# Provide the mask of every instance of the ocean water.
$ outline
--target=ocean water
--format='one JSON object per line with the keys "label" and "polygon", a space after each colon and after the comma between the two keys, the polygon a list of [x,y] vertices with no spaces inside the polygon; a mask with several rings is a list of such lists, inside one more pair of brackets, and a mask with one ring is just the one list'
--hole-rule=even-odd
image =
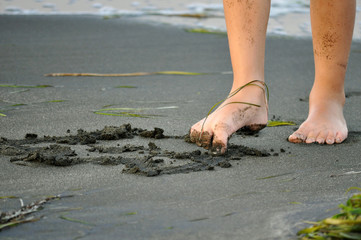
{"label": "ocean water", "polygon": [[[221,0],[134,0],[50,0],[46,1],[42,0],[0,0],[0,13],[5,14],[90,14],[109,15],[109,14],[132,15],[158,14],[163,15],[179,14],[181,13],[186,14],[202,13],[210,16],[217,15],[223,15],[223,8]],[[276,16],[282,14],[293,12],[308,12],[309,0],[299,1],[301,0],[272,0],[272,7],[271,16]]]}
{"label": "ocean water", "polygon": [[[117,17],[133,18],[137,20],[156,23],[169,24],[189,28],[203,28],[211,30],[226,31],[224,19],[222,0],[0,0],[0,14],[28,14],[32,15],[39,14],[89,14],[102,16],[106,18]],[[268,29],[268,34],[296,36],[303,37],[307,37],[311,36],[311,31],[309,15],[309,0],[272,0],[269,24]],[[361,17],[357,16],[354,39],[361,40]],[[357,0],[358,9],[361,9],[361,0]]]}

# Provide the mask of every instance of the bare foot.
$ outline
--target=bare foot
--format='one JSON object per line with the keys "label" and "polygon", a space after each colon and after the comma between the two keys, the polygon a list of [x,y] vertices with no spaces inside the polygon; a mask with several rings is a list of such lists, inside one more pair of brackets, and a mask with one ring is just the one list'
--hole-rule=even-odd
{"label": "bare foot", "polygon": [[[247,127],[250,131],[258,131],[266,126],[268,119],[268,112],[264,90],[256,86],[248,86],[224,102],[211,114],[208,117],[201,120],[192,126],[190,130],[190,137],[191,141],[206,149],[211,149],[212,153],[217,154],[223,154],[226,152],[228,140],[232,134],[243,127]],[[246,104],[234,103],[232,102],[246,102],[259,105],[259,107]],[[236,89],[235,88],[231,90],[231,93]]]}
{"label": "bare foot", "polygon": [[330,93],[322,94],[322,91],[312,90],[310,97],[310,105],[308,118],[301,125],[298,130],[288,137],[288,141],[295,143],[316,143],[322,144],[326,143],[328,144],[341,143],[347,138],[348,132],[347,125],[343,113],[343,108],[345,100],[344,94],[334,94]]}

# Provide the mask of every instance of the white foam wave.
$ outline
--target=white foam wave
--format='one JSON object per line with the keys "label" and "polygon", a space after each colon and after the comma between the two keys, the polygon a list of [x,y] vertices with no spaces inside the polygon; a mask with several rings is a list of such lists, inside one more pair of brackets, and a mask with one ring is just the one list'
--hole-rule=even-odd
{"label": "white foam wave", "polygon": [[[64,7],[64,0],[62,4],[56,4],[61,0],[53,0],[49,2],[43,2],[43,0],[34,0],[32,4],[24,4],[22,1],[0,0],[0,5],[5,6],[0,9],[0,14],[81,14],[108,15],[112,14],[129,15],[133,16],[150,14],[167,15],[190,14],[202,14],[208,17],[217,16],[215,17],[223,16],[223,4],[219,3],[220,1],[213,0],[213,3],[196,2],[187,4],[186,5],[185,9],[180,9],[181,4],[168,4],[170,7],[163,8],[162,4],[157,4],[157,1],[153,0],[144,1],[147,3],[127,0],[124,2],[130,2],[127,4],[123,3],[121,8],[116,4],[112,4],[115,6],[108,6],[101,2],[94,2],[90,0],[86,4],[80,5],[89,9],[88,11],[80,10],[76,6],[81,2],[78,0],[70,0]],[[304,1],[294,0],[272,0],[271,16],[274,17],[283,14],[294,12],[307,12],[308,10],[309,0]],[[110,5],[109,2],[104,2],[106,3]]]}
{"label": "white foam wave", "polygon": [[[190,28],[205,28],[211,30],[222,31],[226,31],[222,0],[121,0],[54,0],[0,0],[0,14],[15,15],[59,15],[70,14],[75,15],[79,14],[96,15],[110,17],[116,16],[123,17],[134,17],[141,20],[159,23],[165,23]],[[271,0],[271,6],[270,19],[268,29],[268,33],[280,35],[305,36],[311,36],[309,16],[309,10],[310,0]],[[354,38],[361,39],[361,17],[357,17],[354,35]],[[361,0],[357,0],[357,10],[360,11],[361,7]]]}

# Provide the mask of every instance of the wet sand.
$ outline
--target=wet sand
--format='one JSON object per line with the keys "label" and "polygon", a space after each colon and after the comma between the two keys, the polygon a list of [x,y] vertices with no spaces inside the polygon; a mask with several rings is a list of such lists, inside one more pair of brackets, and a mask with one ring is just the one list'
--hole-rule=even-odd
{"label": "wet sand", "polygon": [[[314,221],[333,214],[329,211],[348,198],[344,193],[349,187],[360,186],[359,164],[361,131],[359,106],[361,89],[359,84],[361,53],[361,44],[356,42],[352,46],[346,86],[347,98],[345,116],[349,124],[350,136],[346,142],[338,146],[298,145],[287,143],[286,138],[296,126],[268,127],[256,135],[233,135],[231,144],[265,152],[269,155],[262,157],[236,153],[231,157],[211,159],[210,168],[197,170],[195,165],[208,157],[204,150],[186,142],[183,137],[193,123],[206,115],[210,107],[225,96],[232,81],[231,74],[221,74],[231,70],[226,36],[220,35],[192,33],[169,26],[153,26],[121,19],[104,20],[94,16],[0,16],[1,43],[0,54],[0,85],[51,85],[45,88],[0,88],[0,112],[7,116],[0,118],[0,132],[2,152],[0,156],[0,195],[21,197],[26,204],[53,195],[75,195],[45,204],[45,208],[34,215],[47,217],[35,222],[0,231],[0,237],[35,239],[74,239],[78,237],[89,239],[205,239],[293,239],[297,230],[308,225],[302,221]],[[310,39],[269,37],[267,41],[266,66],[266,77],[270,90],[270,118],[294,122],[299,125],[307,114],[307,96],[313,80],[312,44]],[[46,73],[67,72],[123,73],[160,71],[185,71],[211,74],[190,76],[172,75],[156,75],[129,77],[44,77]],[[105,108],[143,108],[139,114],[158,115],[147,118],[94,114]],[[133,158],[143,159],[153,154],[153,159],[138,163],[143,167],[158,168],[151,177],[136,171],[135,165],[129,166],[123,160]],[[95,134],[103,131],[105,126],[126,129],[125,137],[116,139]],[[174,174],[158,174],[161,166],[188,165],[191,171]],[[1,212],[20,208],[19,199],[0,199]],[[68,166],[54,166],[52,159],[84,159]],[[17,146],[31,151],[15,154],[16,150],[9,148],[3,153],[5,146]],[[45,149],[55,152],[58,158],[45,154]],[[141,136],[140,128],[151,131]],[[156,128],[164,130],[162,138],[159,130],[151,132]],[[131,85],[136,88],[118,88]],[[125,126],[131,124],[131,133]],[[91,157],[94,161],[83,160]]]}

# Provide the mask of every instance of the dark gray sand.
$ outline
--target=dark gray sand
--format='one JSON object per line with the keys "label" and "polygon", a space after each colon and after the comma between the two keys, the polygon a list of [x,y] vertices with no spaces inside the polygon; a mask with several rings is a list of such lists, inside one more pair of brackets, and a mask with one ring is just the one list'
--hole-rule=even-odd
{"label": "dark gray sand", "polygon": [[[123,164],[125,167],[122,172],[127,173],[144,175],[150,177],[167,174],[185,173],[212,170],[217,166],[224,168],[228,168],[232,166],[229,160],[240,160],[244,156],[251,156],[266,157],[272,155],[268,152],[255,149],[240,145],[230,144],[225,155],[215,155],[210,151],[203,152],[199,150],[188,152],[179,152],[163,150],[151,141],[147,145],[149,146],[126,144],[121,146],[123,139],[131,139],[137,136],[144,138],[163,139],[179,139],[191,143],[189,135],[182,136],[164,136],[164,130],[160,128],[155,128],[151,131],[142,129],[132,129],[131,124],[125,124],[119,127],[107,126],[100,130],[89,132],[79,129],[77,135],[73,135],[58,137],[45,136],[39,139],[36,134],[28,133],[23,140],[11,140],[4,138],[0,138],[0,155],[12,156],[9,161],[19,165],[29,166],[33,163],[37,163],[55,166],[68,166],[85,163],[91,163],[103,165],[116,165]],[[70,146],[79,144],[82,145],[87,145],[86,155],[82,156],[82,150],[75,151]],[[109,141],[116,142],[116,146],[107,147]],[[47,143],[51,145],[41,147],[37,145]],[[90,156],[89,152],[96,153]],[[132,152],[136,154],[125,154]],[[282,148],[281,152],[286,152]]]}
{"label": "dark gray sand", "polygon": [[[266,77],[270,90],[270,119],[295,122],[297,126],[269,127],[256,134],[236,134],[232,137],[227,156],[213,156],[206,151],[186,142],[185,136],[190,126],[206,115],[211,106],[224,97],[231,85],[233,75],[221,73],[231,71],[226,37],[221,35],[189,33],[179,28],[143,24],[124,19],[103,20],[99,17],[77,16],[0,16],[0,113],[7,115],[0,118],[0,211],[9,213],[20,208],[20,198],[24,204],[24,211],[39,207],[39,211],[29,214],[35,221],[2,230],[0,234],[1,239],[251,239],[295,239],[297,230],[307,226],[305,220],[314,221],[335,213],[335,208],[349,196],[344,194],[349,187],[360,187],[361,173],[360,75],[361,43],[353,43],[346,86],[347,98],[345,113],[350,132],[348,140],[341,145],[331,146],[290,144],[285,140],[307,115],[308,96],[313,80],[312,40],[272,37],[267,39]],[[211,74],[190,76],[172,75],[156,75],[132,77],[45,77],[44,74],[58,72],[107,73],[157,72],[159,71],[185,71]],[[150,118],[112,116],[93,113],[128,112],[123,108],[138,108],[136,113]],[[26,86],[49,85],[45,88],[10,88],[2,85],[17,85]],[[131,85],[136,88],[118,88]],[[3,198],[11,195],[18,198]]]}

